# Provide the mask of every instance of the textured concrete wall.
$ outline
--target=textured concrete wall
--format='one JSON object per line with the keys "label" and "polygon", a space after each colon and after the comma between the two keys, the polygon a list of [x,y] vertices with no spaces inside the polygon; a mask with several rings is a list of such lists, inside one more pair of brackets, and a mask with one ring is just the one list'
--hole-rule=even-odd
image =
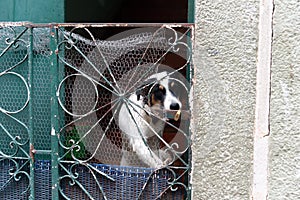
{"label": "textured concrete wall", "polygon": [[233,200],[250,199],[251,177],[253,153],[253,136],[255,108],[256,64],[257,52],[258,30],[259,0],[230,0],[226,1],[204,0],[196,0],[196,42],[194,59],[196,82],[195,86],[194,103],[195,129],[193,149],[193,199],[214,200],[224,199]]}
{"label": "textured concrete wall", "polygon": [[276,200],[290,199],[292,200],[300,198],[300,19],[300,4],[299,0],[293,0],[285,1],[275,0],[275,9],[273,21],[273,39],[272,80],[271,85],[272,89],[271,98],[270,131],[271,131],[270,140],[269,171],[269,199]]}

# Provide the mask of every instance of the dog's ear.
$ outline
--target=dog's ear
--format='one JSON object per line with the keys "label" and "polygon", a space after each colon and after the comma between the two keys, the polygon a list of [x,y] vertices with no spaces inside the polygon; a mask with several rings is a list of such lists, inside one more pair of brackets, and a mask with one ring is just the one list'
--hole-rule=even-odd
{"label": "dog's ear", "polygon": [[141,100],[140,99],[141,94],[142,96],[142,90],[137,90],[136,93],[137,97],[137,101]]}
{"label": "dog's ear", "polygon": [[[153,79],[149,79],[140,86],[138,88],[136,91],[137,98],[138,102],[141,98],[141,96],[146,96],[144,97],[148,98],[148,94],[150,90],[150,89],[156,81],[156,79],[152,78]],[[146,101],[147,103],[147,100]]]}
{"label": "dog's ear", "polygon": [[153,89],[151,91],[151,99],[150,103],[151,107],[152,105],[161,104],[159,105],[163,104],[165,98],[166,92],[166,90],[163,85],[157,84],[156,83],[153,87]]}

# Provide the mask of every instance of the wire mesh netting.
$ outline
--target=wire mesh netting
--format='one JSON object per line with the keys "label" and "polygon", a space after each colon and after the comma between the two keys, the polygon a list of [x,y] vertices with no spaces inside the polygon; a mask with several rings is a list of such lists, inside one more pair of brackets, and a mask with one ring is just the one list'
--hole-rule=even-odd
{"label": "wire mesh netting", "polygon": [[[7,199],[29,199],[34,192],[35,199],[53,196],[51,185],[56,172],[59,196],[63,199],[184,199],[189,198],[190,146],[190,114],[191,42],[190,37],[192,30],[190,26],[157,26],[144,28],[111,26],[110,27],[58,25],[49,27],[3,26],[0,30],[0,73],[1,89],[0,106],[1,110],[0,145],[1,169],[0,194]],[[58,155],[57,166],[53,166],[49,159],[54,153]],[[57,153],[52,150],[53,141],[58,143]],[[58,102],[56,109],[51,106],[51,102]],[[23,194],[18,198],[13,194]],[[57,110],[58,116],[51,112]],[[20,183],[20,190],[15,186]],[[56,119],[58,126],[53,125]]]}
{"label": "wire mesh netting", "polygon": [[[27,79],[28,75],[28,66],[26,63],[28,56],[26,47],[28,43],[22,40],[22,36],[28,29],[24,27],[8,28],[0,28],[0,33],[1,37],[0,46],[0,126],[0,199],[28,199],[29,181],[29,161],[28,157],[29,147],[29,143],[28,128],[29,124],[28,115],[29,111],[27,106],[29,102],[30,93]],[[13,39],[19,36],[19,40],[13,43]],[[10,35],[14,37],[8,37],[2,38],[2,36],[7,36]]]}

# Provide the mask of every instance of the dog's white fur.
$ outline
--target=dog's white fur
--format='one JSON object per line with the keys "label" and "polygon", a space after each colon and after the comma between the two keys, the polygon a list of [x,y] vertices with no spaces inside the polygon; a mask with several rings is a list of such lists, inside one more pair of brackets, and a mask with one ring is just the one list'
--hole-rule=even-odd
{"label": "dog's white fur", "polygon": [[[164,128],[165,120],[163,115],[163,111],[170,109],[171,103],[178,103],[181,109],[181,102],[173,94],[169,89],[168,85],[169,83],[169,77],[167,72],[160,72],[149,77],[146,81],[155,78],[159,84],[163,86],[166,90],[165,99],[162,107],[160,106],[154,105],[150,107],[142,101],[147,97],[140,97],[139,101],[136,93],[131,94],[127,101],[129,103],[123,103],[120,110],[118,119],[118,123],[120,128],[131,146],[132,152],[128,152],[127,150],[123,150],[123,156],[121,161],[121,165],[131,165],[129,159],[135,159],[131,157],[137,156],[138,160],[142,161],[145,166],[153,168],[160,168],[166,166],[171,160],[170,156],[164,151],[157,148],[151,148],[148,143],[148,139],[152,137],[156,137],[158,144],[162,137],[162,133]],[[152,113],[157,116],[159,120],[152,120],[152,114],[146,114],[148,113]],[[140,165],[139,163],[135,163],[136,165]]]}

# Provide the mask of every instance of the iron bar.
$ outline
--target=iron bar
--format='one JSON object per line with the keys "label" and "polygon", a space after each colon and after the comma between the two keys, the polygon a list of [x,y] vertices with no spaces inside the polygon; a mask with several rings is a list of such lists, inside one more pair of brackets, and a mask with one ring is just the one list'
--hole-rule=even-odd
{"label": "iron bar", "polygon": [[[188,91],[189,98],[188,96],[189,101],[187,102],[189,109],[190,107],[189,119],[191,120],[184,121],[185,125],[189,131],[188,132],[190,138],[192,138],[193,131],[194,131],[191,126],[192,114],[193,106],[191,100],[191,92],[193,92],[192,88]],[[193,56],[191,56],[190,60],[187,66],[186,71],[187,72],[186,77],[190,84],[191,85],[193,85],[194,70],[193,63]],[[188,3],[188,22],[193,23],[194,23],[195,20],[194,15],[195,17],[194,11],[195,13],[195,4],[194,0],[189,0]],[[191,194],[192,188],[192,183],[191,170],[192,166],[190,166],[187,170],[187,180],[188,178],[187,185],[188,189],[186,190],[187,192],[187,199],[191,199],[192,197],[192,192]],[[191,29],[192,30],[187,33],[187,44],[189,48],[193,51],[194,47],[193,48],[194,40],[194,26],[192,26]],[[188,148],[187,153],[187,159],[189,164],[191,165],[192,163],[192,152],[191,148]]]}
{"label": "iron bar", "polygon": [[35,171],[34,157],[34,153],[32,151],[34,147],[33,138],[34,138],[33,129],[33,106],[32,104],[33,102],[31,98],[32,97],[33,85],[33,68],[32,70],[33,62],[33,28],[30,28],[29,30],[30,32],[28,52],[28,72],[29,72],[28,76],[29,96],[28,109],[29,107],[29,122],[28,126],[29,134],[29,142],[30,146],[29,150],[30,160],[30,177],[31,181],[29,181],[30,185],[30,194],[29,198],[30,200],[34,200],[35,198],[34,182],[35,176],[33,175],[35,175],[34,171]]}
{"label": "iron bar", "polygon": [[58,38],[57,29],[53,27],[51,27],[51,31],[50,36],[51,38],[50,43],[50,47],[52,52],[51,57],[51,91],[51,152],[51,163],[52,169],[51,167],[52,181],[51,187],[52,195],[52,199],[57,200],[59,199],[59,189],[58,191],[59,185],[59,173],[58,168],[59,150],[58,143],[59,125],[58,98],[57,100],[56,92],[58,88],[58,60],[57,56],[55,52]]}
{"label": "iron bar", "polygon": [[0,26],[5,27],[17,26],[28,27],[40,28],[45,27],[79,27],[86,28],[93,27],[97,28],[108,27],[159,27],[171,27],[175,28],[186,27],[186,28],[190,27],[194,27],[193,23],[142,23],[40,23],[20,22],[0,22]]}
{"label": "iron bar", "polygon": [[[11,46],[13,46],[16,41],[26,32],[28,28],[26,28],[15,38],[13,39],[15,40],[10,43],[9,44],[0,54],[0,58],[1,57],[7,52],[9,51],[7,50],[11,48]],[[0,22],[0,28],[2,26]]]}

